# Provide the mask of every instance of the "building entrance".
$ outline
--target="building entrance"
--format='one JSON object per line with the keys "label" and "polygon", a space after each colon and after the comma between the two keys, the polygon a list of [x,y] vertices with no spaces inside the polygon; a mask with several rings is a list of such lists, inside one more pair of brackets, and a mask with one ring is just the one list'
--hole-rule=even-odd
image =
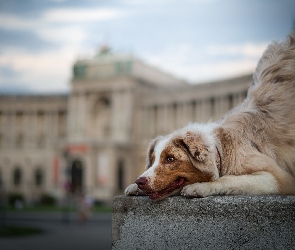
{"label": "building entrance", "polygon": [[83,166],[81,160],[77,159],[73,161],[71,170],[71,174],[72,192],[76,193],[74,192],[77,192],[82,191],[83,183]]}

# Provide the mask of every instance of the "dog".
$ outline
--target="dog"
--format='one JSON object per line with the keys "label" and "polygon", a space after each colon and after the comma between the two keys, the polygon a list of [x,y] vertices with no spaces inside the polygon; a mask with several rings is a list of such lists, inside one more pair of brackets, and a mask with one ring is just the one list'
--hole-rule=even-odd
{"label": "dog", "polygon": [[275,42],[268,46],[262,57],[259,61],[254,74],[252,84],[243,103],[227,113],[220,121],[204,124],[192,123],[166,136],[159,136],[151,141],[148,148],[146,163],[146,171],[132,184],[125,189],[125,195],[148,195],[151,200],[160,200],[172,195],[180,195],[188,197],[204,197],[218,195],[269,195],[273,194],[290,195],[295,195],[295,45],[295,35],[293,34],[281,43]]}

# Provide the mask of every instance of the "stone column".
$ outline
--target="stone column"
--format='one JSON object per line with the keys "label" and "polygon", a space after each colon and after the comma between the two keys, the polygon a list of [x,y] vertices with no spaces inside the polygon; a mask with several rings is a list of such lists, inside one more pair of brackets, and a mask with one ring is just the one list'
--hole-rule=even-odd
{"label": "stone column", "polygon": [[195,105],[194,116],[194,122],[199,122],[197,123],[201,122],[201,101],[197,101]]}
{"label": "stone column", "polygon": [[214,102],[215,104],[214,111],[215,109],[214,114],[214,118],[213,120],[215,121],[219,119],[223,116],[223,101],[222,97],[215,97],[215,102]]}
{"label": "stone column", "polygon": [[16,115],[15,111],[14,111],[10,113],[9,118],[9,130],[10,144],[9,142],[11,148],[12,147],[14,148],[16,145]]}
{"label": "stone column", "polygon": [[82,135],[80,136],[85,135],[85,106],[86,108],[85,99],[85,95],[84,93],[80,93],[79,98],[79,106],[78,108],[79,112],[79,116],[78,120],[79,124],[79,134]]}
{"label": "stone column", "polygon": [[171,131],[169,129],[170,124],[168,123],[170,123],[168,109],[168,105],[166,104],[164,104],[162,108],[162,129],[161,133],[164,134],[170,133]]}
{"label": "stone column", "polygon": [[229,98],[228,96],[224,96],[222,99],[222,104],[223,108],[222,112],[223,110],[223,115],[228,112],[230,108],[229,104],[230,104]]}
{"label": "stone column", "polygon": [[209,100],[207,99],[202,99],[199,106],[200,113],[199,111],[200,116],[198,117],[200,117],[200,121],[202,122],[206,122],[210,119],[211,111],[210,113]]}
{"label": "stone column", "polygon": [[196,122],[196,106],[197,104],[195,100],[192,100],[190,103],[190,118],[189,116],[190,122]]}
{"label": "stone column", "polygon": [[180,103],[177,103],[176,110],[176,128],[180,128],[182,123],[183,116],[182,111],[182,105],[184,104]]}
{"label": "stone column", "polygon": [[3,140],[4,145],[5,147],[9,147],[10,145],[11,136],[10,131],[10,116],[8,112],[4,112],[3,115],[3,119],[2,134],[4,139]]}
{"label": "stone column", "polygon": [[158,120],[159,106],[155,105],[157,106],[153,106],[152,111],[152,121],[153,119],[152,125],[153,123],[153,128],[152,137],[155,137],[157,133],[158,129],[158,122],[159,122]]}
{"label": "stone column", "polygon": [[121,91],[115,91],[112,93],[111,104],[111,119],[110,123],[111,131],[111,137],[117,140],[120,140],[122,137],[122,132],[124,124],[121,123],[123,123],[122,118],[122,113],[124,108],[123,105],[123,99],[122,95],[123,95]]}
{"label": "stone column", "polygon": [[56,140],[59,135],[58,131],[59,129],[58,113],[59,112],[53,111],[51,114],[51,120],[52,128],[51,128],[53,140]]}
{"label": "stone column", "polygon": [[37,133],[37,112],[36,110],[32,110],[30,113],[30,127],[32,128],[30,132],[30,143],[32,147],[36,147],[37,143],[36,145],[37,140],[36,142],[37,135],[36,137]]}
{"label": "stone column", "polygon": [[174,130],[175,117],[174,114],[174,108],[173,104],[168,104],[167,107],[167,131],[171,132],[172,131]]}
{"label": "stone column", "polygon": [[237,93],[233,95],[233,103],[234,107],[238,106],[243,100],[242,94],[238,93]]}
{"label": "stone column", "polygon": [[133,92],[132,94],[129,90],[123,92],[123,104],[121,109],[120,110],[123,126],[122,135],[123,139],[127,141],[130,140],[131,127],[131,123],[133,110]]}
{"label": "stone column", "polygon": [[68,101],[68,107],[67,124],[67,134],[68,138],[73,136],[74,131],[75,127],[75,119],[74,121],[75,113],[75,108],[74,95],[70,95]]}
{"label": "stone column", "polygon": [[163,106],[161,105],[159,105],[157,109],[157,113],[156,116],[157,114],[156,120],[157,118],[157,126],[156,135],[163,134],[165,129],[165,122],[164,117]]}

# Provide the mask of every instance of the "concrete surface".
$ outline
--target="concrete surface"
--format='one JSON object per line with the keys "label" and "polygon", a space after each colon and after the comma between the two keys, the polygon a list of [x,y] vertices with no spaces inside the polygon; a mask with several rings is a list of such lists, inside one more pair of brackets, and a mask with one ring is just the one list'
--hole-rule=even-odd
{"label": "concrete surface", "polygon": [[171,197],[159,202],[154,202],[145,197],[138,197],[116,196],[113,202],[112,227],[112,250],[137,249],[151,249],[155,250],[162,249],[237,249],[282,249],[286,250],[291,249],[295,250],[295,196],[221,196],[189,199],[182,197]]}

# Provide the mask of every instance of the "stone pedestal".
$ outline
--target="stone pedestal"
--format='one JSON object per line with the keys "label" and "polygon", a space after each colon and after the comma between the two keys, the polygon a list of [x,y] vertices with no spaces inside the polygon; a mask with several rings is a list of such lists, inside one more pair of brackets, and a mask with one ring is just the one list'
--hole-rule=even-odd
{"label": "stone pedestal", "polygon": [[112,250],[140,249],[151,250],[176,249],[264,249],[295,249],[295,196],[219,196],[213,197],[188,199],[180,196],[168,198],[162,201],[156,202],[150,200],[146,197],[138,197],[116,196],[113,202],[112,239]]}

